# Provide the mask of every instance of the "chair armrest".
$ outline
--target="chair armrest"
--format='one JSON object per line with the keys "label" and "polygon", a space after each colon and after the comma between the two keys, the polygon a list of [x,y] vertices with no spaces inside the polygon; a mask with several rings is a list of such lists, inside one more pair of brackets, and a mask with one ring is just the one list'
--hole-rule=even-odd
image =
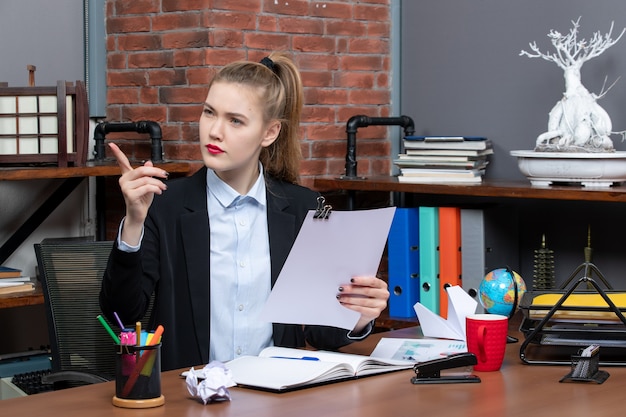
{"label": "chair armrest", "polygon": [[110,381],[111,379],[97,374],[79,371],[58,371],[42,376],[42,383],[47,384],[52,384],[58,382],[63,382],[72,381],[88,383],[90,384]]}

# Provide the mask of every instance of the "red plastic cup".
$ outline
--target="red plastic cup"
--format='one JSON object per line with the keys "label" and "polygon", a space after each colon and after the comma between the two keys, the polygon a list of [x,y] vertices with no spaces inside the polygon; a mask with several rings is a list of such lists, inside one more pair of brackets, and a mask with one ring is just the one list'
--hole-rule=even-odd
{"label": "red plastic cup", "polygon": [[475,354],[477,359],[477,363],[473,369],[477,371],[496,371],[500,369],[503,362],[507,340],[508,328],[508,319],[506,316],[494,314],[474,314],[466,317],[466,339],[468,351]]}

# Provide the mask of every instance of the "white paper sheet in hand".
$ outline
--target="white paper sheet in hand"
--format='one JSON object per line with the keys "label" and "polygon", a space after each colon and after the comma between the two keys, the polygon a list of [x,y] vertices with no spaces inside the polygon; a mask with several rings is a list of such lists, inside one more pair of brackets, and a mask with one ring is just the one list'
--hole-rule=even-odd
{"label": "white paper sheet in hand", "polygon": [[477,302],[459,286],[452,286],[447,288],[448,304],[447,320],[434,313],[419,302],[414,305],[414,309],[418,318],[419,324],[424,336],[460,340],[465,340],[466,330],[466,317],[476,312]]}
{"label": "white paper sheet in hand", "polygon": [[332,211],[328,219],[313,219],[313,209],[308,214],[268,299],[260,315],[260,320],[278,323],[320,325],[332,326],[352,330],[360,317],[359,313],[342,306],[336,298],[339,286],[350,283],[352,276],[376,276],[395,210],[395,206],[388,208],[350,211]]}

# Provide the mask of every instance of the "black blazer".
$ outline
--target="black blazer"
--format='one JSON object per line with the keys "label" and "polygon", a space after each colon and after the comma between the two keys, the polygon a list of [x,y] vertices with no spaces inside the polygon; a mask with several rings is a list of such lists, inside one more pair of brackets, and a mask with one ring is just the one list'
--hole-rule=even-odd
{"label": "black blazer", "polygon": [[[206,167],[189,177],[169,181],[167,190],[161,195],[156,195],[145,222],[142,247],[137,253],[126,253],[113,247],[103,279],[99,303],[103,313],[111,321],[115,311],[125,323],[133,323],[143,317],[147,309],[151,295],[155,292],[155,302],[150,322],[153,329],[158,323],[164,326],[162,350],[162,369],[167,370],[206,364],[208,360],[210,331],[209,308],[210,293],[209,276],[209,227],[206,191]],[[267,187],[267,212],[271,261],[271,278],[273,286],[293,244],[307,212],[316,207],[318,194],[307,188],[266,177]],[[333,350],[350,343],[346,330],[329,327],[273,324],[274,345],[290,347],[304,347],[306,342],[317,348]]]}

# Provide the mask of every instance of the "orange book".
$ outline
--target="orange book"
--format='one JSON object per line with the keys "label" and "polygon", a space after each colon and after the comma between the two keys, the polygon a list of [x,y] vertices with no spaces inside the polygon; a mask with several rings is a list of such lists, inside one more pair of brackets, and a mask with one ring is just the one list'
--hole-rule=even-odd
{"label": "orange book", "polygon": [[461,233],[460,208],[456,207],[439,207],[439,283],[440,287],[439,292],[439,313],[443,318],[447,318],[448,298],[446,288],[450,286],[461,285]]}

